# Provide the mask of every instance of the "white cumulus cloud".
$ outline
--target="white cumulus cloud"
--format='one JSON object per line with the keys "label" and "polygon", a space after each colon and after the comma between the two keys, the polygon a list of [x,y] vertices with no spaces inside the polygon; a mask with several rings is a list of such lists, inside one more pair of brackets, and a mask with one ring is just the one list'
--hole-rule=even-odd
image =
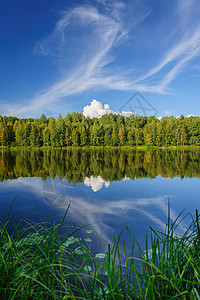
{"label": "white cumulus cloud", "polygon": [[83,110],[83,114],[85,117],[89,117],[91,118],[95,117],[99,118],[106,114],[114,114],[114,111],[111,110],[108,104],[103,105],[102,103],[94,99],[91,103],[91,104],[84,107]]}
{"label": "white cumulus cloud", "polygon": [[135,112],[125,111],[123,111],[118,113],[111,110],[108,104],[104,104],[104,106],[99,100],[98,102],[95,98],[91,103],[91,104],[84,107],[83,110],[83,115],[86,117],[94,118],[95,117],[99,118],[106,114],[119,114],[125,117],[128,117],[136,113]]}

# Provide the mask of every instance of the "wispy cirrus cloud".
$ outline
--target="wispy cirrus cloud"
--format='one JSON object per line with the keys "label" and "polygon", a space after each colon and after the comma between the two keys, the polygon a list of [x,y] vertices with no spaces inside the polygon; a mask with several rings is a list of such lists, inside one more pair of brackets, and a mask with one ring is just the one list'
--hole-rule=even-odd
{"label": "wispy cirrus cloud", "polygon": [[[16,104],[11,106],[5,104],[6,114],[14,114],[20,116],[24,116],[31,111],[33,115],[40,111],[44,111],[48,107],[54,107],[61,101],[72,95],[79,94],[89,91],[101,89],[106,90],[135,91],[167,94],[170,93],[170,84],[194,59],[200,55],[200,22],[195,17],[195,22],[190,22],[191,18],[195,16],[196,0],[186,1],[179,0],[174,7],[175,11],[174,16],[177,20],[177,32],[172,26],[173,36],[164,49],[154,49],[159,52],[160,61],[154,57],[147,68],[141,61],[141,69],[135,68],[136,62],[134,56],[134,34],[137,28],[143,24],[154,13],[153,8],[149,7],[145,0],[139,2],[107,1],[100,0],[89,5],[78,5],[68,10],[63,12],[52,33],[47,37],[37,43],[35,49],[42,54],[52,58],[61,71],[62,76],[53,85],[37,94],[32,99],[28,99],[22,105]],[[122,46],[126,49],[131,63],[129,68],[124,68],[123,63],[119,63],[119,55],[115,49]],[[154,36],[154,29],[152,28],[145,30],[144,39],[149,35],[152,35],[152,40],[157,39],[165,40],[165,31],[162,36]],[[70,105],[70,102],[65,101],[65,105]],[[126,51],[122,55],[126,57]]]}
{"label": "wispy cirrus cloud", "polygon": [[200,55],[200,26],[190,37],[186,37],[176,45],[167,51],[162,61],[143,76],[139,78],[137,82],[141,82],[146,79],[152,80],[154,76],[158,76],[162,78],[158,86],[158,91],[160,88],[160,92],[165,92],[169,84],[173,81],[184,68],[187,64]]}
{"label": "wispy cirrus cloud", "polygon": [[[177,13],[180,17],[181,25],[187,25],[191,26],[193,24],[195,27],[195,21],[197,20],[198,22],[199,16],[200,2],[197,0],[178,0],[176,9]],[[194,22],[190,23],[192,18]]]}
{"label": "wispy cirrus cloud", "polygon": [[17,110],[18,115],[22,115],[29,111],[36,111],[40,110],[45,106],[58,101],[58,99],[83,92],[90,89],[103,87],[109,89],[127,90],[132,88],[132,84],[119,73],[115,74],[109,70],[108,65],[113,62],[114,58],[111,52],[114,47],[127,37],[128,32],[145,18],[146,14],[140,13],[135,19],[134,23],[126,27],[120,18],[120,14],[119,10],[124,10],[125,3],[119,2],[114,4],[110,3],[106,8],[102,14],[93,6],[78,6],[68,11],[63,12],[61,18],[57,23],[53,32],[46,38],[39,42],[36,46],[37,51],[52,58],[61,66],[63,75],[61,79],[53,85],[45,90],[40,92],[33,98],[28,100],[27,105],[23,105],[20,109],[18,105],[6,106],[10,113]]}

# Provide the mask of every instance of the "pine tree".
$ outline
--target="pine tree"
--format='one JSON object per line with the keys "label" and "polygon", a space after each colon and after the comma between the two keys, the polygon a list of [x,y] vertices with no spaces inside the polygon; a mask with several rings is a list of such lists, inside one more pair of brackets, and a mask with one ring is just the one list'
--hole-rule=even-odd
{"label": "pine tree", "polygon": [[119,141],[119,143],[122,147],[125,143],[126,138],[125,135],[125,130],[124,125],[121,125],[119,129],[118,135]]}

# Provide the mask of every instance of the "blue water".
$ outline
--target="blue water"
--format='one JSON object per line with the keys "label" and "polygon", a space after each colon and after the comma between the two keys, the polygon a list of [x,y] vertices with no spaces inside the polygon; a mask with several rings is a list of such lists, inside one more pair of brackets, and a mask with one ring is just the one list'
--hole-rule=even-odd
{"label": "blue water", "polygon": [[[12,209],[12,215],[17,212],[14,218],[15,223],[26,216],[31,220],[38,220],[38,213],[47,220],[57,220],[63,216],[69,205],[70,205],[66,220],[69,224],[73,222],[78,226],[90,224],[94,227],[97,232],[106,244],[110,243],[114,234],[118,235],[126,224],[143,247],[145,243],[146,229],[150,226],[157,230],[165,230],[168,216],[168,198],[170,201],[171,213],[170,211],[171,220],[174,221],[180,212],[185,209],[185,213],[190,212],[195,213],[195,209],[200,209],[200,203],[199,199],[200,191],[199,178],[187,178],[181,179],[177,177],[173,179],[165,178],[158,176],[155,179],[143,178],[132,180],[126,178],[120,181],[106,182],[99,176],[95,177],[91,177],[86,179],[84,183],[74,184],[69,184],[65,178],[61,182],[57,176],[53,179],[48,178],[44,181],[37,177],[27,178],[18,177],[18,179],[3,181],[0,185],[0,217],[5,220],[7,216],[13,200],[16,199]],[[98,248],[101,244],[95,237],[93,247]],[[183,223],[184,227],[188,225],[190,220],[188,217]]]}

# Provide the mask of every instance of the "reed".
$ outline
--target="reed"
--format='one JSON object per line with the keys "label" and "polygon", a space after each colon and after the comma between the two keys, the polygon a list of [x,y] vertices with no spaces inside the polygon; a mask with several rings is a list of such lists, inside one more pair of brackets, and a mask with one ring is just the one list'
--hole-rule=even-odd
{"label": "reed", "polygon": [[[118,237],[114,236],[111,244],[105,245],[98,234],[92,226],[78,228],[68,225],[66,221],[67,210],[65,215],[60,222],[51,225],[47,222],[42,220],[38,223],[30,222],[27,217],[15,224],[10,212],[7,221],[0,221],[0,299],[4,300],[13,299],[95,299],[117,299],[200,299],[200,233],[199,216],[197,210],[195,218],[191,216],[191,223],[181,236],[176,233],[185,217],[182,212],[174,222],[170,224],[170,215],[165,232],[158,232],[149,227],[146,237],[146,249],[141,248],[130,229],[125,226]],[[81,238],[81,232],[84,228],[90,234],[96,235],[104,246],[104,252],[93,254],[87,241]],[[127,239],[131,241],[132,249],[126,249]],[[12,232],[9,230],[12,225]]]}

